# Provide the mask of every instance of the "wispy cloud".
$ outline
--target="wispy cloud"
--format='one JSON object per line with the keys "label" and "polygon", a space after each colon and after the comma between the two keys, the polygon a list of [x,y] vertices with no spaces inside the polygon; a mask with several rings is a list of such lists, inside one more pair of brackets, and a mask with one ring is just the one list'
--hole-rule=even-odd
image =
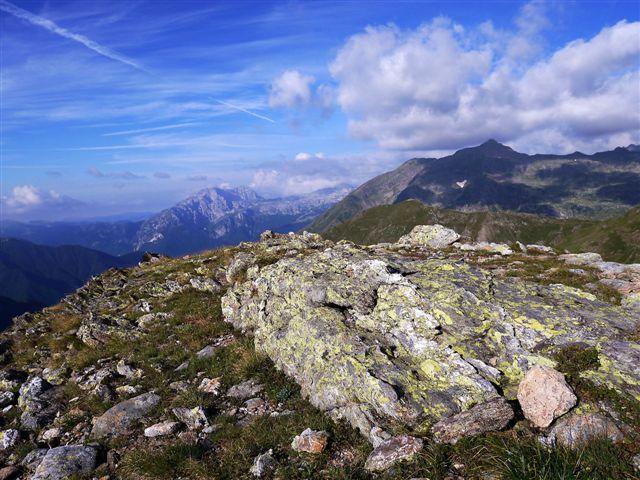
{"label": "wispy cloud", "polygon": [[239,111],[242,112],[246,113],[255,117],[272,123],[276,123],[275,122],[274,120],[270,118],[256,113],[241,107],[229,103],[221,100],[213,99],[216,101],[221,104]]}
{"label": "wispy cloud", "polygon": [[58,25],[52,21],[34,14],[15,5],[5,0],[0,0],[0,10],[26,21],[34,25],[39,26],[55,34],[82,44],[87,48],[107,58],[130,66],[139,70],[147,72],[139,63],[104,46],[99,44],[85,36],[80,34],[74,33]]}
{"label": "wispy cloud", "polygon": [[167,130],[174,129],[182,128],[192,126],[201,125],[197,122],[189,122],[187,123],[182,123],[162,126],[122,131],[108,133],[101,135],[106,137],[111,136],[118,136],[125,135],[142,133]]}

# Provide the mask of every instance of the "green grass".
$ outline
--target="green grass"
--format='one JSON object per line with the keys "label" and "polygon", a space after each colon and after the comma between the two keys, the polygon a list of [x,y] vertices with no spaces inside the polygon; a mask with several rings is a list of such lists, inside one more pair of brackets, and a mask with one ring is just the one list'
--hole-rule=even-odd
{"label": "green grass", "polygon": [[640,207],[631,208],[624,216],[600,221],[572,219],[561,219],[503,211],[477,212],[462,212],[425,205],[414,199],[397,204],[373,207],[324,232],[322,236],[335,241],[344,239],[359,244],[373,244],[383,242],[394,242],[407,233],[416,225],[438,223],[453,229],[469,239],[478,240],[481,232],[485,241],[509,243],[517,241],[525,243],[541,243],[562,250],[566,249],[573,252],[593,251],[601,254],[605,260],[631,263],[640,261]]}

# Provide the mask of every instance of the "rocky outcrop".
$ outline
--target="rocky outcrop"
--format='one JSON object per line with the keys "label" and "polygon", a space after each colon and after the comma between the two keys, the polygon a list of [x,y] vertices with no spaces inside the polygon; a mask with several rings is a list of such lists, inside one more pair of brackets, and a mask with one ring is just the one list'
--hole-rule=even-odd
{"label": "rocky outcrop", "polygon": [[44,457],[38,466],[31,480],[63,480],[75,476],[86,475],[90,473],[96,468],[98,451],[94,447],[82,445],[67,445],[48,450]]}
{"label": "rocky outcrop", "polygon": [[287,257],[258,271],[248,271],[247,280],[230,289],[222,300],[225,319],[238,328],[254,336],[255,347],[268,355],[280,369],[295,379],[312,403],[335,418],[344,418],[375,443],[373,431],[399,432],[399,427],[419,432],[446,418],[502,396],[513,399],[523,377],[532,367],[555,365],[554,354],[568,344],[580,343],[599,348],[600,367],[583,374],[624,394],[640,398],[636,344],[627,340],[637,327],[638,317],[628,309],[604,303],[588,292],[562,285],[539,285],[512,278],[502,278],[462,262],[423,255],[421,259],[396,253],[394,246],[362,248],[344,242],[302,255]]}

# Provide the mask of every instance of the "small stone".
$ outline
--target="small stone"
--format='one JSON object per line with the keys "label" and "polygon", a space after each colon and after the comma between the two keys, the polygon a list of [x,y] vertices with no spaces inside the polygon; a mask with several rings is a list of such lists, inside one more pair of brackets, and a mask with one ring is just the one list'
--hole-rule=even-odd
{"label": "small stone", "polygon": [[164,422],[158,423],[148,427],[144,431],[144,436],[150,438],[172,435],[176,433],[180,430],[181,424],[180,422],[166,421]]}
{"label": "small stone", "polygon": [[316,454],[321,453],[326,447],[328,442],[329,436],[328,432],[324,431],[315,431],[309,428],[308,428],[299,435],[294,438],[290,447],[295,451]]}
{"label": "small stone", "polygon": [[262,391],[264,387],[255,380],[251,379],[231,387],[228,391],[227,396],[241,400],[245,400],[249,398],[254,397]]}
{"label": "small stone", "polygon": [[116,370],[118,374],[125,377],[130,380],[134,379],[138,379],[142,377],[142,370],[138,369],[135,369],[129,365],[124,362],[124,360],[120,360],[116,366]]}
{"label": "small stone", "polygon": [[267,411],[268,406],[266,401],[258,397],[245,401],[244,406],[243,406],[247,414],[255,416],[260,415],[265,415]]}
{"label": "small stone", "polygon": [[174,369],[175,372],[179,372],[185,370],[189,367],[190,364],[189,361],[182,362],[179,366]]}
{"label": "small stone", "polygon": [[214,345],[208,345],[196,353],[197,358],[201,359],[205,359],[210,358],[214,356],[216,350],[216,346]]}
{"label": "small stone", "polygon": [[64,434],[64,430],[62,428],[58,427],[54,427],[47,430],[43,432],[41,436],[42,440],[46,442],[50,442],[59,438]]}
{"label": "small stone", "polygon": [[527,419],[538,428],[546,428],[558,417],[568,412],[576,404],[577,399],[571,388],[567,383],[563,374],[549,367],[536,365],[528,371],[519,386],[517,396],[524,414]]}
{"label": "small stone", "polygon": [[571,448],[576,448],[584,445],[597,438],[605,438],[609,440],[613,443],[619,443],[623,441],[624,435],[614,422],[603,415],[596,413],[573,414],[558,421],[556,425],[552,428],[550,436],[555,439],[556,443]]}
{"label": "small stone", "polygon": [[12,480],[18,478],[20,471],[17,467],[11,466],[6,466],[8,467],[0,468],[0,480]]}
{"label": "small stone", "polygon": [[207,378],[203,378],[198,388],[199,391],[210,394],[214,395],[218,395],[221,384],[221,378],[220,377],[212,379]]}
{"label": "small stone", "polygon": [[127,395],[132,395],[137,394],[138,390],[135,386],[129,385],[124,385],[116,387],[116,392],[120,395],[126,396]]}
{"label": "small stone", "polygon": [[455,444],[459,440],[464,437],[492,431],[500,430],[506,427],[514,415],[513,409],[503,397],[499,397],[477,405],[466,411],[457,414],[436,423],[431,429],[435,441],[439,443],[446,443]]}
{"label": "small stone", "polygon": [[97,450],[93,447],[81,445],[67,445],[48,450],[44,457],[36,469],[35,473],[31,480],[63,480],[75,475],[86,475],[92,472],[96,468],[97,462]]}
{"label": "small stone", "polygon": [[5,450],[10,448],[14,446],[20,439],[20,434],[18,430],[12,429],[8,429],[0,432],[0,450]]}
{"label": "small stone", "polygon": [[15,401],[15,395],[13,392],[9,391],[3,391],[5,392],[0,392],[0,407],[5,407],[14,403]]}
{"label": "small stone", "polygon": [[406,435],[403,435],[390,438],[382,443],[372,451],[365,463],[365,470],[372,472],[380,472],[386,470],[398,461],[410,459],[423,448],[423,440]]}
{"label": "small stone", "polygon": [[191,430],[200,430],[208,426],[209,422],[203,409],[199,406],[191,409],[187,408],[175,408],[172,410],[175,416]]}
{"label": "small stone", "polygon": [[273,451],[271,448],[270,450],[262,454],[255,457],[253,464],[250,470],[251,474],[258,478],[262,478],[264,476],[269,472],[274,469],[276,465],[276,461],[273,457]]}
{"label": "small stone", "polygon": [[96,419],[91,433],[93,437],[100,438],[123,435],[129,432],[132,425],[135,421],[141,419],[157,405],[161,400],[160,396],[152,392],[149,392],[124,401],[107,410],[104,414]]}
{"label": "small stone", "polygon": [[188,383],[184,381],[176,381],[169,384],[169,388],[174,391],[178,392],[182,392],[186,391],[189,387]]}
{"label": "small stone", "polygon": [[636,455],[632,458],[632,464],[635,470],[640,472],[640,454]]}

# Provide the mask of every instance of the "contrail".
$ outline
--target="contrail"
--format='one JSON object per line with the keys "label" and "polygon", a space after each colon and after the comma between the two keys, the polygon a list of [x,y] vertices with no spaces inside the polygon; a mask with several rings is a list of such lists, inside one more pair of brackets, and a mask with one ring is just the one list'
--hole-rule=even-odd
{"label": "contrail", "polygon": [[117,53],[97,43],[82,35],[71,32],[64,28],[59,26],[52,21],[34,14],[15,5],[5,0],[0,0],[0,10],[10,14],[18,18],[43,28],[62,37],[70,39],[79,43],[99,54],[110,59],[114,60],[146,72],[144,68],[133,60]]}
{"label": "contrail", "polygon": [[102,136],[116,136],[134,134],[141,133],[158,131],[174,129],[186,127],[190,126],[199,125],[199,122],[187,122],[189,123],[184,123],[167,125],[155,127],[122,131],[115,132],[103,134]]}
{"label": "contrail", "polygon": [[212,99],[219,103],[229,107],[256,117],[272,123],[276,123],[275,122],[274,120],[270,118],[256,113],[235,105],[231,104],[227,102],[215,99]]}

